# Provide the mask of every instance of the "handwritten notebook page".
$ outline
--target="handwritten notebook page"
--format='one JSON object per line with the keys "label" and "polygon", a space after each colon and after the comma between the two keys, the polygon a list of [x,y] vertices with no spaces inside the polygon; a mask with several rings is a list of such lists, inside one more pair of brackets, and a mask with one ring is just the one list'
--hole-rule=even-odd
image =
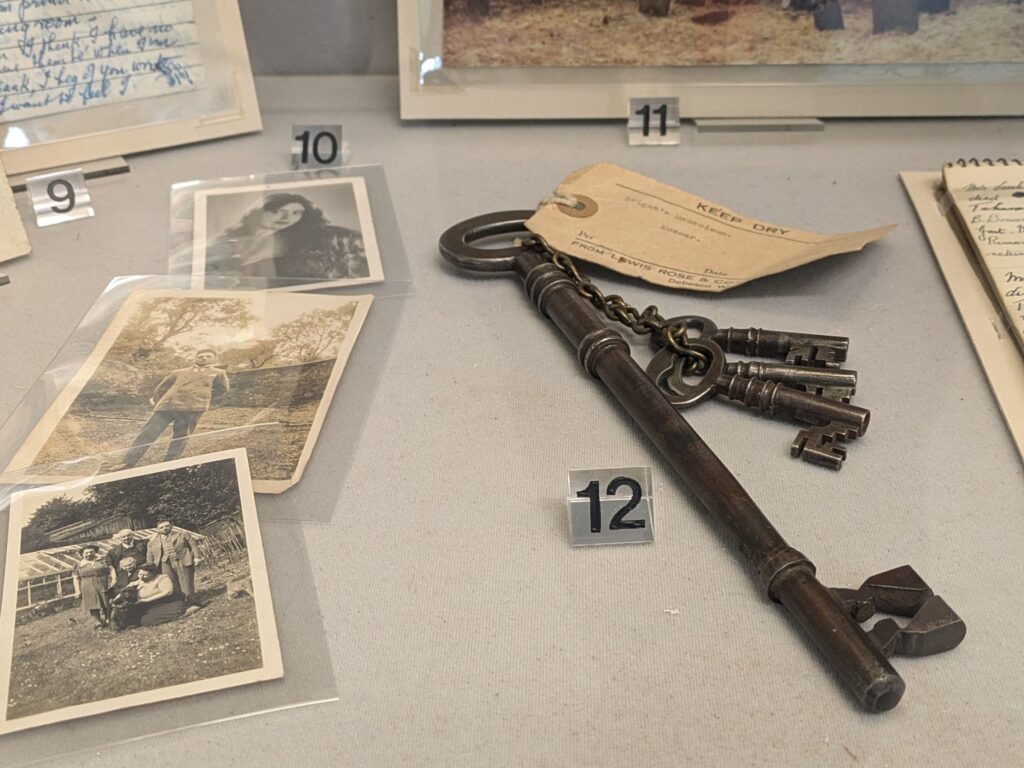
{"label": "handwritten notebook page", "polygon": [[83,108],[194,90],[201,85],[204,73],[192,0],[0,0],[0,123],[24,120]]}
{"label": "handwritten notebook page", "polygon": [[1001,304],[1002,311],[1020,349],[1024,354],[1024,166],[971,167],[951,166],[944,170],[944,181],[957,215],[974,247],[990,287]]}
{"label": "handwritten notebook page", "polygon": [[989,382],[1022,460],[1024,460],[1024,355],[1020,354],[1013,338],[1005,330],[1006,323],[981,275],[982,268],[977,258],[971,256],[970,247],[954,215],[943,202],[946,197],[942,174],[938,172],[901,172],[901,178],[917,212],[944,278]]}

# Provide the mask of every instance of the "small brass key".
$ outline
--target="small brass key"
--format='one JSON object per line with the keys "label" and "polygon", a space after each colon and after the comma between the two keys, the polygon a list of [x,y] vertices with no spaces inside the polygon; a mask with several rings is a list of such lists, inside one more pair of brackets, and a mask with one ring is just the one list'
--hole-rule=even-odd
{"label": "small brass key", "polygon": [[[473,245],[475,241],[503,236],[528,235],[523,224],[534,211],[511,211],[475,217],[451,228],[442,235],[438,248],[446,259],[465,270],[490,273],[513,272],[521,278],[532,302],[573,344],[584,368],[603,383],[660,451],[683,482],[730,535],[755,572],[768,597],[786,607],[796,623],[820,650],[825,660],[861,704],[870,711],[890,710],[900,701],[906,685],[887,659],[892,652],[933,653],[956,647],[965,636],[964,624],[944,601],[934,595],[913,571],[906,567],[873,578],[858,590],[833,590],[818,582],[812,562],[786,542],[735,478],[632,357],[626,340],[602,321],[569,275],[552,261],[556,255],[532,238],[512,247],[484,250]],[[881,620],[869,634],[858,623],[877,609],[892,611],[894,605],[912,618],[902,629],[890,619]],[[636,327],[640,328],[656,313],[637,313]],[[886,599],[913,592],[912,600]]]}

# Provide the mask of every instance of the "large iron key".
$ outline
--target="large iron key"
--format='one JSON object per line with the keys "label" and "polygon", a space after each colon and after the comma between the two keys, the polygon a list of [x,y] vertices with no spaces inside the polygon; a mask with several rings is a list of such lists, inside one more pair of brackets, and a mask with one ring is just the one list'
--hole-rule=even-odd
{"label": "large iron key", "polygon": [[571,280],[548,259],[541,246],[532,243],[486,250],[471,245],[478,240],[525,233],[524,222],[534,211],[514,211],[479,216],[448,229],[439,242],[440,252],[454,265],[476,272],[513,272],[523,280],[527,293],[542,314],[550,319],[575,347],[582,366],[604,384],[660,451],[679,477],[736,542],[770,598],[786,607],[799,627],[812,640],[836,674],[865,708],[874,712],[892,709],[901,699],[906,686],[878,644],[859,625],[836,594],[817,580],[813,563],[786,542],[731,473],[630,355],[629,345],[617,331],[609,329],[577,291]]}

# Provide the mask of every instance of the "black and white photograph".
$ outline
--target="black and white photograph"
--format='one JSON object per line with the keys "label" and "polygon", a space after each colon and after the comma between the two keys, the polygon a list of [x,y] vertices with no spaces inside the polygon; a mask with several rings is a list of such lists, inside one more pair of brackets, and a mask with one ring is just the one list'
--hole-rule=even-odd
{"label": "black and white photograph", "polygon": [[92,456],[102,460],[102,471],[119,471],[175,459],[242,447],[247,449],[256,493],[281,493],[299,481],[310,457],[350,353],[369,310],[373,297],[238,291],[140,290],[129,295],[95,348],[18,450],[6,471],[44,482],[55,482],[80,472],[76,460]]}
{"label": "black and white photograph", "polygon": [[192,273],[196,287],[203,287],[206,277],[240,277],[264,281],[268,287],[280,290],[305,290],[380,282],[384,277],[365,180],[359,177],[345,177],[204,190],[195,193]]}
{"label": "black and white photograph", "polygon": [[0,626],[0,732],[11,732],[90,715],[282,677],[283,669],[266,568],[245,450],[240,449],[19,492],[12,496]]}

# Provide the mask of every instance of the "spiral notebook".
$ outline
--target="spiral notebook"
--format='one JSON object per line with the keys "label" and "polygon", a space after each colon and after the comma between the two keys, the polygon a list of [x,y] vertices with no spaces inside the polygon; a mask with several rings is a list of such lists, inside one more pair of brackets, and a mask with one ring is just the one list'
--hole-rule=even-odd
{"label": "spiral notebook", "polygon": [[916,209],[951,294],[955,302],[1022,459],[1024,455],[1024,166],[1020,159],[961,159],[947,165],[942,172],[903,172],[900,176]]}

